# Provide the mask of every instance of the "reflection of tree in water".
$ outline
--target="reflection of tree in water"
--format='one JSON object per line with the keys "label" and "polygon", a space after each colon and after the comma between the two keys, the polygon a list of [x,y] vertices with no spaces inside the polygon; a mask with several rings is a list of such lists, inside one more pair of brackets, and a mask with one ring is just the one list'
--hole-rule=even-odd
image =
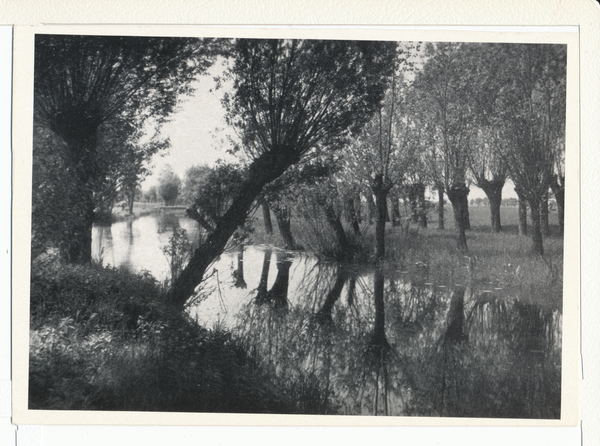
{"label": "reflection of tree in water", "polygon": [[264,251],[263,257],[263,261],[259,283],[257,289],[257,293],[255,299],[257,303],[262,303],[266,301],[267,297],[268,278],[270,266],[270,262],[272,254],[271,250],[268,249]]}
{"label": "reflection of tree in water", "polygon": [[[373,285],[374,312],[375,310],[373,328],[366,351],[362,357],[362,371],[360,381],[360,394],[359,401],[363,412],[365,407],[371,407],[373,416],[379,414],[390,415],[391,406],[403,405],[401,391],[398,385],[402,380],[401,368],[402,364],[401,358],[393,349],[387,339],[385,332],[385,309],[384,294],[385,278],[381,269],[377,268],[374,274]],[[393,294],[396,290],[396,282],[390,279],[388,293]],[[394,405],[393,399],[397,399]]]}
{"label": "reflection of tree in water", "polygon": [[132,264],[132,248],[134,244],[133,221],[132,217],[126,220],[126,230],[128,238],[127,250],[122,263],[123,266],[127,268],[133,269]]}
{"label": "reflection of tree in water", "polygon": [[[401,276],[390,280],[380,273],[360,274],[339,265],[319,265],[309,270],[294,288],[290,288],[290,259],[278,263],[278,276],[271,290],[265,290],[271,253],[265,256],[263,274],[256,298],[246,305],[239,315],[238,332],[256,352],[261,361],[286,382],[292,383],[300,413],[378,414],[434,416],[552,418],[560,415],[560,312],[484,294],[476,295],[460,287],[449,289],[418,281],[412,282]],[[279,311],[274,294],[286,297],[286,311]]]}
{"label": "reflection of tree in water", "polygon": [[[114,247],[112,232],[112,225],[97,225],[97,237],[96,258],[102,262],[100,263],[114,265]],[[108,253],[110,253],[111,257],[107,257]],[[104,247],[108,248],[105,253]]]}
{"label": "reflection of tree in water", "polygon": [[340,267],[338,270],[336,279],[333,286],[327,294],[323,303],[318,311],[317,310],[316,317],[317,321],[322,324],[333,324],[332,310],[340,297],[344,286],[348,278],[348,273],[344,268]]}
{"label": "reflection of tree in water", "polygon": [[157,232],[159,233],[163,233],[168,231],[172,231],[180,228],[180,217],[173,213],[162,210],[157,217],[157,227],[158,225]]}
{"label": "reflection of tree in water", "polygon": [[[264,255],[260,279],[256,294],[255,301],[258,304],[268,304],[280,310],[288,308],[288,294],[290,274],[290,269],[292,265],[292,261],[288,253],[282,252],[277,252],[277,275],[275,281],[270,290],[268,290],[268,281],[272,252],[271,250],[265,250]],[[238,262],[238,271],[240,270],[239,261]]]}
{"label": "reflection of tree in water", "polygon": [[244,254],[244,244],[239,244],[237,252],[237,268],[233,271],[232,275],[234,279],[234,286],[238,288],[243,288],[244,290],[247,286],[244,276],[244,262],[243,258]]}
{"label": "reflection of tree in water", "polygon": [[466,304],[464,297],[464,290],[459,288],[454,291],[448,307],[443,332],[434,345],[421,345],[421,351],[430,353],[413,362],[412,367],[418,372],[414,374],[417,378],[414,404],[408,414],[464,417],[541,418],[555,418],[560,416],[560,340],[555,337],[560,331],[560,313],[534,305],[497,298],[487,293]]}
{"label": "reflection of tree in water", "polygon": [[266,295],[267,302],[275,308],[279,310],[287,309],[289,305],[288,300],[289,279],[292,262],[288,254],[284,252],[277,255],[277,275],[273,285]]}
{"label": "reflection of tree in water", "polygon": [[439,342],[439,348],[441,352],[440,375],[439,405],[437,413],[440,417],[449,412],[453,416],[460,416],[463,407],[460,403],[468,385],[465,379],[465,375],[462,369],[461,357],[466,350],[465,346],[469,338],[464,331],[464,304],[465,288],[458,285],[452,292],[447,318],[446,327]]}

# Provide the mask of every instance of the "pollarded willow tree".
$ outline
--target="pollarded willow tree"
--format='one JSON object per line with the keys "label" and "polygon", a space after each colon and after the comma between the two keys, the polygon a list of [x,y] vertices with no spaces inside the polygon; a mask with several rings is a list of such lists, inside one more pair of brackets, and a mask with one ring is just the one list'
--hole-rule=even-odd
{"label": "pollarded willow tree", "polygon": [[506,143],[501,132],[502,124],[500,118],[501,110],[500,97],[508,86],[508,82],[502,58],[498,58],[498,51],[506,44],[485,43],[470,44],[464,47],[466,63],[464,69],[464,76],[468,77],[470,90],[468,98],[472,112],[471,117],[473,123],[467,155],[470,172],[476,186],[483,190],[489,201],[491,221],[491,231],[498,234],[501,230],[501,222],[500,209],[502,201],[502,191],[508,177],[508,167],[502,155],[502,145]]}
{"label": "pollarded willow tree", "polygon": [[464,44],[450,43],[431,43],[426,46],[426,61],[421,71],[417,75],[413,84],[416,90],[416,95],[420,99],[422,110],[419,115],[424,121],[422,126],[429,134],[429,139],[433,144],[427,156],[435,186],[438,190],[443,187],[452,205],[458,232],[457,247],[462,250],[467,250],[466,231],[469,227],[467,174],[469,155],[469,139],[472,129],[472,115],[469,100],[469,79],[464,75],[466,62],[462,48]]}
{"label": "pollarded willow tree", "polygon": [[[85,263],[91,261],[91,237],[96,203],[94,197],[100,192],[97,188],[107,173],[102,167],[102,154],[99,150],[99,140],[106,129],[124,122],[140,127],[150,118],[154,118],[158,125],[172,112],[180,96],[190,93],[190,82],[210,66],[220,45],[216,41],[184,38],[62,35],[40,35],[36,35],[34,78],[34,120],[52,131],[64,141],[65,149],[61,154],[67,173],[61,181],[70,183],[72,188],[78,191],[77,198],[68,204],[74,209],[67,223],[65,244],[61,248],[64,258],[70,262]],[[113,148],[117,153],[121,145],[116,144]],[[116,155],[108,151],[107,156]]]}
{"label": "pollarded willow tree", "polygon": [[383,261],[385,257],[385,228],[387,213],[387,198],[393,187],[402,185],[410,165],[413,163],[415,146],[411,140],[411,134],[414,133],[413,123],[408,116],[405,98],[407,86],[401,73],[394,72],[390,77],[390,87],[385,100],[381,105],[371,120],[365,127],[362,133],[346,151],[345,164],[345,169],[352,173],[357,179],[367,183],[375,199],[376,211],[376,237],[375,258],[378,263]]}
{"label": "pollarded willow tree", "polygon": [[313,150],[333,150],[341,147],[349,134],[359,132],[378,106],[384,95],[388,76],[391,70],[395,44],[387,42],[307,40],[278,40],[244,39],[235,41],[230,67],[225,76],[233,83],[233,92],[224,96],[228,123],[237,129],[242,141],[239,147],[250,160],[247,178],[241,186],[241,190],[206,241],[196,250],[187,267],[172,286],[167,299],[175,305],[183,306],[203,278],[206,270],[216,257],[220,255],[235,230],[244,223],[263,187],[281,176],[289,167],[302,161]]}
{"label": "pollarded willow tree", "polygon": [[384,275],[381,267],[385,259],[385,230],[387,214],[387,199],[392,188],[401,186],[410,167],[414,160],[415,143],[410,138],[415,132],[414,123],[409,117],[407,103],[405,99],[408,86],[404,81],[404,77],[402,72],[404,59],[397,58],[394,71],[390,77],[390,86],[385,99],[371,120],[365,127],[362,133],[346,152],[346,168],[358,178],[368,183],[372,194],[375,198],[376,212],[375,245],[375,259],[377,266],[374,277],[373,289],[375,305],[375,318],[373,332],[370,343],[375,352],[383,355],[389,347],[385,333],[384,292]]}
{"label": "pollarded willow tree", "polygon": [[566,103],[566,45],[521,44],[507,46],[504,58],[511,83],[502,96],[502,100],[504,135],[508,144],[501,153],[505,160],[516,188],[529,204],[532,218],[532,253],[542,255],[544,254],[542,231],[540,220],[540,208],[555,178],[557,166],[564,155]]}

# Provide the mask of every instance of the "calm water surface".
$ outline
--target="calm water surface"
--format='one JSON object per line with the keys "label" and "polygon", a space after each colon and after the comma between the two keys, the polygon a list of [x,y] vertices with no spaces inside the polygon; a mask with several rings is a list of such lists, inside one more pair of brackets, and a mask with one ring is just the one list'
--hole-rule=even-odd
{"label": "calm water surface", "polygon": [[[300,383],[304,392],[315,391],[305,412],[322,412],[327,399],[338,414],[518,418],[560,418],[561,344],[562,313],[559,307],[533,305],[531,298],[509,290],[477,290],[467,287],[429,283],[426,271],[419,277],[410,277],[400,272],[385,277],[371,270],[348,269],[339,265],[319,262],[313,256],[276,250],[263,246],[248,246],[241,250],[224,254],[215,263],[190,312],[201,325],[225,327],[238,335],[265,366],[285,379]],[[135,271],[148,270],[160,281],[169,277],[169,264],[161,249],[168,241],[175,226],[183,227],[194,241],[199,235],[197,222],[163,213],[94,229],[94,255],[106,264],[127,265]],[[383,296],[378,299],[374,292],[377,284],[383,288]]]}

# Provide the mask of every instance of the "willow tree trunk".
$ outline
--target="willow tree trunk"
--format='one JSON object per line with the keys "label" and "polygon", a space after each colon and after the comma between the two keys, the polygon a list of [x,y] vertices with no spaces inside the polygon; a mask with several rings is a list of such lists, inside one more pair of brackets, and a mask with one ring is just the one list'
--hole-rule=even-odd
{"label": "willow tree trunk", "polygon": [[456,228],[458,232],[457,244],[457,248],[462,251],[466,251],[467,249],[466,231],[468,226],[468,200],[469,188],[464,184],[458,184],[449,188],[448,192],[448,196],[453,208],[455,220]]}
{"label": "willow tree trunk", "polygon": [[469,188],[464,184],[459,184],[451,187],[448,191],[448,198],[452,204],[452,209],[454,212],[454,220],[458,234],[458,238],[456,242],[457,248],[462,251],[467,251],[467,237],[465,233],[467,229],[468,213],[468,209],[464,209],[468,204],[467,196],[469,195]]}
{"label": "willow tree trunk", "polygon": [[425,195],[426,186],[422,183],[413,183],[408,188],[408,196],[411,207],[411,216],[413,223],[419,223],[419,227],[426,228],[427,226],[427,213]]}
{"label": "willow tree trunk", "polygon": [[392,226],[397,227],[401,225],[401,218],[399,202],[399,198],[398,194],[395,192],[390,194],[391,207],[392,219]]}
{"label": "willow tree trunk", "polygon": [[559,228],[560,234],[564,234],[564,211],[565,189],[565,182],[564,177],[559,178],[555,177],[550,186],[557,203],[558,217]]}
{"label": "willow tree trunk", "polygon": [[357,192],[354,197],[354,207],[356,214],[357,220],[359,224],[363,222],[364,213],[363,208],[362,199],[360,193]]}
{"label": "willow tree trunk", "polygon": [[366,195],[367,206],[368,218],[368,222],[372,224],[373,220],[377,218],[377,212],[375,202],[373,196],[371,192],[367,192]]}
{"label": "willow tree trunk", "polygon": [[95,158],[97,142],[97,136],[95,132],[91,138],[80,140],[74,140],[67,143],[69,158],[71,165],[72,179],[75,183],[76,189],[80,191],[74,206],[78,209],[77,218],[65,222],[67,227],[67,238],[64,243],[63,256],[69,263],[86,264],[91,262],[92,256],[92,230],[95,217],[95,209],[94,192],[91,184],[94,178],[96,167],[96,162]]}
{"label": "willow tree trunk", "polygon": [[540,222],[540,207],[542,200],[536,197],[531,196],[528,201],[530,207],[532,227],[532,242],[533,240],[532,250],[531,250],[533,254],[544,255],[542,230]]}
{"label": "willow tree trunk", "polygon": [[270,208],[267,201],[263,198],[262,197],[259,201],[259,202],[261,206],[263,217],[265,232],[269,236],[273,234],[273,228],[271,219]]}
{"label": "willow tree trunk", "polygon": [[502,190],[506,181],[481,181],[478,183],[488,198],[489,202],[491,217],[491,229],[492,233],[501,233],[501,216],[500,212],[502,200]]}
{"label": "willow tree trunk", "polygon": [[349,198],[346,202],[346,208],[349,222],[350,222],[353,231],[356,236],[359,236],[360,234],[359,216],[356,207],[354,198]]}
{"label": "willow tree trunk", "polygon": [[528,235],[527,216],[527,203],[526,199],[523,194],[521,194],[515,187],[515,192],[517,193],[518,199],[518,206],[519,222],[518,227],[519,235]]}
{"label": "willow tree trunk", "polygon": [[549,212],[549,204],[548,195],[546,194],[540,203],[540,223],[542,235],[546,237],[550,236]]}
{"label": "willow tree trunk", "polygon": [[411,188],[413,192],[413,198],[411,201],[411,205],[413,213],[413,223],[419,223],[419,227],[423,228],[427,228],[427,203],[425,200],[425,185],[422,183],[416,183],[411,185]]}
{"label": "willow tree trunk", "polygon": [[444,215],[444,190],[441,186],[437,188],[438,196],[438,229],[440,230],[444,230],[445,228]]}
{"label": "willow tree trunk", "polygon": [[133,210],[135,199],[135,189],[128,198],[128,215],[132,216],[133,214]]}
{"label": "willow tree trunk", "polygon": [[[460,197],[461,202],[459,207],[460,211],[460,215],[456,213],[456,209],[450,198],[452,204],[452,208],[455,212],[454,213],[454,226],[457,230],[462,226],[466,232],[471,229],[471,221],[469,217],[469,200],[466,195]],[[451,197],[449,193],[447,198]]]}
{"label": "willow tree trunk", "polygon": [[468,196],[468,191],[466,196],[465,194],[462,198],[463,202],[461,208],[463,212],[463,216],[462,216],[464,227],[465,225],[465,230],[469,230],[471,229],[470,224],[469,205]]}
{"label": "willow tree trunk", "polygon": [[376,208],[377,212],[376,229],[375,228],[376,242],[375,257],[377,264],[383,261],[385,257],[385,231],[387,211],[387,197],[388,191],[385,187],[381,187],[374,191]]}
{"label": "willow tree trunk", "polygon": [[296,245],[291,229],[291,212],[285,207],[276,207],[274,210],[280,234],[281,235],[285,245],[285,249],[292,250],[296,249]]}
{"label": "willow tree trunk", "polygon": [[278,178],[290,166],[298,161],[298,156],[281,156],[280,152],[274,151],[263,154],[252,163],[249,169],[248,179],[241,185],[239,195],[235,197],[227,211],[219,221],[215,230],[208,235],[206,241],[197,248],[186,268],[173,284],[166,297],[167,301],[178,307],[183,307],[190,296],[194,294],[196,288],[203,278],[206,270],[223,251],[231,237],[239,226],[244,224],[253,205],[265,185]]}
{"label": "willow tree trunk", "polygon": [[350,244],[344,228],[339,217],[336,213],[334,208],[332,204],[328,202],[322,204],[325,213],[326,219],[328,223],[334,232],[336,236],[337,242],[341,251],[341,256],[345,258],[351,254],[352,248]]}
{"label": "willow tree trunk", "polygon": [[95,217],[94,211],[95,205],[92,191],[83,186],[79,203],[76,205],[80,208],[79,219],[68,221],[68,237],[66,241],[66,250],[62,255],[69,263],[84,264],[90,263],[92,258],[92,230]]}

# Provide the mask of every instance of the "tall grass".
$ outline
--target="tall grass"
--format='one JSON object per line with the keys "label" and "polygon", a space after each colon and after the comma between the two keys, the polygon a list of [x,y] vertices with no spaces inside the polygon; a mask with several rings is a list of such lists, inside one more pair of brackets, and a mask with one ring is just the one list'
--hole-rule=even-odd
{"label": "tall grass", "polygon": [[489,222],[489,207],[470,207],[471,224],[472,230],[467,231],[468,252],[459,251],[456,247],[456,233],[452,227],[445,230],[437,230],[435,221],[426,229],[413,227],[406,236],[401,231],[387,230],[387,260],[393,267],[405,270],[415,275],[426,273],[428,281],[448,285],[460,283],[480,289],[491,289],[498,288],[516,290],[527,290],[525,294],[538,301],[551,300],[555,302],[562,298],[563,268],[563,241],[555,221],[551,220],[551,235],[544,239],[545,256],[541,257],[531,254],[531,238],[518,235],[516,224],[518,216],[516,208],[502,208],[503,232],[496,234],[491,233]]}

